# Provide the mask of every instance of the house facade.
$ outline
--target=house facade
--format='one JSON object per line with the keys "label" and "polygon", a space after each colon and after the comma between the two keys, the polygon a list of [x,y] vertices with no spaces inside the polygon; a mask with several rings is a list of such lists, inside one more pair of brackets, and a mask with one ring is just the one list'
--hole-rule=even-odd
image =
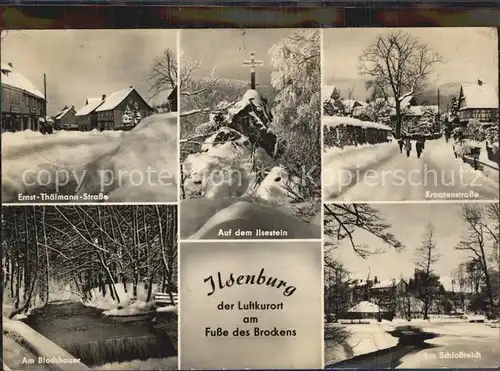
{"label": "house facade", "polygon": [[97,114],[96,110],[100,105],[104,103],[105,95],[100,98],[86,98],[85,105],[78,110],[75,115],[76,122],[80,131],[88,131],[93,130],[98,128],[97,119]]}
{"label": "house facade", "polygon": [[1,102],[1,123],[2,131],[8,131],[13,132],[18,131],[29,130],[38,131],[40,119],[44,117],[45,103],[45,99],[43,93],[35,87],[35,85],[19,72],[10,63],[5,65],[1,64],[1,85],[2,91]]}
{"label": "house facade", "polygon": [[133,110],[134,114],[138,114],[143,118],[150,115],[153,111],[152,107],[148,104],[140,94],[131,86],[129,88],[120,90],[104,97],[104,102],[95,110],[97,118],[97,125],[100,130],[121,130],[124,126],[124,114],[128,111]]}
{"label": "house facade", "polygon": [[75,130],[79,128],[76,125],[75,111],[74,106],[66,106],[54,116],[54,125],[56,129],[61,130]]}
{"label": "house facade", "polygon": [[476,119],[481,122],[486,123],[492,123],[497,121],[499,116],[498,89],[491,85],[478,80],[477,83],[462,84],[460,89],[458,101],[458,116],[460,123],[466,123],[471,119]]}

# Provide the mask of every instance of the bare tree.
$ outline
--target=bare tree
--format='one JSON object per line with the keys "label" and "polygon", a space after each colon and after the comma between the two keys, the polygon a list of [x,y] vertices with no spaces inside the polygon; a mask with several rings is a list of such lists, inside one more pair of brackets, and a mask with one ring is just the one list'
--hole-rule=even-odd
{"label": "bare tree", "polygon": [[395,100],[396,122],[396,137],[399,138],[401,133],[401,104],[405,99],[414,95],[422,88],[433,67],[443,59],[437,54],[432,52],[428,47],[410,34],[402,31],[397,31],[384,36],[379,34],[376,41],[364,51],[360,58],[360,72],[371,77],[367,84],[367,88],[375,88],[379,91],[384,93],[385,97],[392,93]]}
{"label": "bare tree", "polygon": [[[455,249],[460,250],[468,251],[473,259],[477,264],[484,278],[485,291],[488,302],[488,316],[492,315],[495,305],[493,291],[491,283],[490,268],[488,263],[489,257],[489,249],[496,251],[498,248],[498,236],[495,232],[495,228],[498,228],[498,224],[492,227],[485,208],[482,206],[471,204],[464,204],[462,207],[462,216],[467,226],[467,231],[457,245]],[[498,212],[496,208],[490,208],[491,211]],[[498,219],[493,222],[499,223]]]}
{"label": "bare tree", "polygon": [[178,72],[177,53],[168,47],[164,51],[162,55],[156,58],[151,69],[151,71],[149,79],[151,83],[150,92],[155,95],[165,90],[173,88],[178,85]]}
{"label": "bare tree", "polygon": [[426,231],[420,247],[417,248],[416,253],[416,259],[415,263],[421,273],[422,294],[420,298],[423,301],[424,305],[423,311],[424,319],[428,319],[428,314],[431,302],[434,297],[434,280],[431,279],[433,274],[433,267],[440,257],[437,251],[437,246],[434,240],[435,227],[430,223],[426,226]]}
{"label": "bare tree", "polygon": [[352,247],[357,254],[364,258],[372,254],[383,252],[378,250],[374,250],[365,245],[361,245],[355,242],[354,233],[357,229],[367,231],[384,242],[388,245],[398,250],[404,247],[402,243],[389,231],[390,225],[384,222],[379,211],[367,204],[334,204],[328,205],[324,204],[324,232],[329,238],[327,245],[335,247],[342,240],[348,238]]}

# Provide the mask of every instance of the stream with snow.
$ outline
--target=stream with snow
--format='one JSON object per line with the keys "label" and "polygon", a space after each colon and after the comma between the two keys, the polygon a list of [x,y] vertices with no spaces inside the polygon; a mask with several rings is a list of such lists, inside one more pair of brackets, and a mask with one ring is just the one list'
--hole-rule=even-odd
{"label": "stream with snow", "polygon": [[[91,307],[87,307],[80,303],[66,302],[55,304],[50,304],[43,308],[35,310],[24,322],[40,333],[60,346],[89,367],[93,367],[116,362],[123,363],[137,360],[164,359],[177,356],[176,339],[172,339],[168,330],[158,328],[152,323],[153,315],[137,317],[107,317],[102,315],[102,311]],[[173,331],[177,332],[177,323],[173,323]]]}

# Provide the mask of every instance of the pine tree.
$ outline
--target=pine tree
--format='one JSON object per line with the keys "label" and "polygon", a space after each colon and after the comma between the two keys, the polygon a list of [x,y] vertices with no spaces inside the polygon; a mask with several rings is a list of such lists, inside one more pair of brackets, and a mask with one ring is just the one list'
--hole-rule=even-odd
{"label": "pine tree", "polygon": [[127,105],[124,113],[122,116],[122,125],[126,126],[132,124],[132,112],[129,106]]}

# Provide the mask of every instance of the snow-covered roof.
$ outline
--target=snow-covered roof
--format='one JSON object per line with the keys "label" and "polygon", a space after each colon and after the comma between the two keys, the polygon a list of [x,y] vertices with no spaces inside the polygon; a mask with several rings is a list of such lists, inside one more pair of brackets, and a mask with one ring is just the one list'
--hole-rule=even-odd
{"label": "snow-covered roof", "polygon": [[66,107],[57,113],[54,117],[55,120],[61,119],[63,117],[69,112],[73,109],[75,108],[71,106],[70,107]]}
{"label": "snow-covered roof", "polygon": [[437,105],[428,105],[424,106],[410,106],[407,108],[409,112],[410,115],[417,116],[421,116],[423,115],[425,111],[430,111],[435,114],[437,114],[439,110]]}
{"label": "snow-covered roof", "polygon": [[346,100],[342,100],[342,104],[350,111],[357,107],[364,106],[364,103],[353,99],[344,99]]}
{"label": "snow-covered roof", "polygon": [[367,301],[362,301],[356,305],[349,310],[349,312],[366,313],[376,313],[380,312],[380,308],[377,304]]}
{"label": "snow-covered roof", "polygon": [[339,116],[323,116],[323,125],[333,128],[343,125],[350,126],[358,126],[364,128],[372,128],[382,130],[392,131],[392,128],[386,125],[379,123],[367,121],[363,121],[355,118]]}
{"label": "snow-covered roof", "polygon": [[174,88],[172,89],[166,89],[159,92],[153,97],[151,98],[149,103],[151,107],[160,107],[164,105],[168,102],[171,95],[176,89]]}
{"label": "snow-covered roof", "polygon": [[44,99],[44,94],[39,90],[35,86],[31,81],[8,64],[1,63],[1,84],[10,86],[24,91],[30,94],[39,98]]}
{"label": "snow-covered roof", "polygon": [[135,88],[130,87],[128,88],[117,91],[114,92],[107,96],[106,97],[103,104],[98,107],[97,106],[96,112],[100,112],[105,111],[112,110],[118,106],[134,89]]}
{"label": "snow-covered roof", "polygon": [[100,98],[87,98],[86,102],[88,103],[82,107],[77,111],[75,115],[78,116],[84,116],[89,114],[92,112],[101,105],[104,101]]}
{"label": "snow-covered roof", "polygon": [[465,100],[461,104],[461,110],[466,109],[499,109],[498,100],[498,88],[497,88],[490,84],[484,83],[480,85],[477,83],[468,83],[461,86],[463,96],[461,97]]}
{"label": "snow-covered roof", "polygon": [[323,95],[324,95],[324,99],[329,99],[333,96],[331,95],[339,95],[339,91],[335,85],[324,85],[322,89]]}

